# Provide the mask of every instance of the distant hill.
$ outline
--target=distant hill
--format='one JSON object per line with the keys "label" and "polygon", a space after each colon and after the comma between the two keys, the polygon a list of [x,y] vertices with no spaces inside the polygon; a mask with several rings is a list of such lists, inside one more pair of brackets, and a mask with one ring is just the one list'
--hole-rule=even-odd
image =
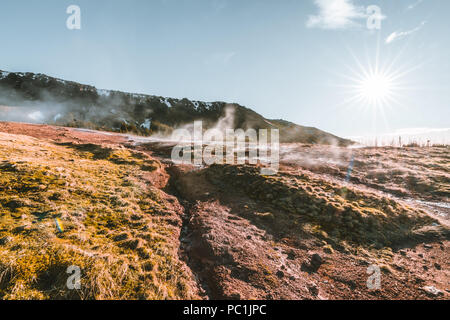
{"label": "distant hill", "polygon": [[315,128],[302,126],[283,120],[269,120],[250,109],[236,104],[230,104],[223,102],[206,102],[130,93],[108,90],[101,90],[91,86],[50,77],[42,74],[26,73],[16,73],[0,71],[0,120],[34,122],[118,132],[130,132],[146,136],[156,133],[169,134],[174,128],[190,123],[196,120],[203,120],[205,128],[214,126],[225,114],[225,109],[230,106],[235,107],[234,121],[234,128],[250,129],[248,128],[261,129],[279,128],[281,142],[296,142],[314,144],[333,144],[342,146],[351,145],[351,141],[338,137]]}

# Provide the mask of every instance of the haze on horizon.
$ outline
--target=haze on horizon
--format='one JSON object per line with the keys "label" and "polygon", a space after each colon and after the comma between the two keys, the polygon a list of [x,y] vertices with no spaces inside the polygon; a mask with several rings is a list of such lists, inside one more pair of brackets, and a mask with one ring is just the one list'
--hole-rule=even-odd
{"label": "haze on horizon", "polygon": [[[253,109],[268,118],[288,120],[302,125],[311,126],[345,137],[389,137],[408,132],[423,134],[428,132],[448,140],[450,112],[450,43],[448,39],[450,4],[447,0],[407,0],[403,1],[373,0],[287,0],[282,2],[265,0],[184,0],[126,1],[88,0],[68,1],[53,0],[43,1],[18,0],[0,3],[0,42],[0,70],[42,73],[64,79],[92,85],[99,88],[198,100],[235,102]],[[66,8],[74,4],[81,8],[81,30],[68,30]],[[367,7],[375,5],[381,9],[380,29],[367,29]]]}

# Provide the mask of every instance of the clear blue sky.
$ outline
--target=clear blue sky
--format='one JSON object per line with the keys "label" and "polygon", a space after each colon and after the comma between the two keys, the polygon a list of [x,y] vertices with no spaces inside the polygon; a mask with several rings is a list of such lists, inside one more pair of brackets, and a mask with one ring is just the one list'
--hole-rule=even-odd
{"label": "clear blue sky", "polygon": [[[367,134],[371,130],[386,132],[407,128],[450,128],[450,0],[281,0],[74,0],[16,0],[0,2],[0,70],[38,72],[103,88],[199,100],[236,102],[251,108],[269,118],[281,118],[301,124],[314,126],[342,136]],[[381,108],[366,107],[365,102],[347,102],[352,94],[346,86],[352,83],[350,69],[358,69],[356,58],[362,62],[375,61],[378,46],[380,64],[385,65],[393,61],[392,70],[409,71],[406,75],[397,80],[402,89],[396,92],[398,104],[388,103]],[[384,17],[380,30],[367,30],[363,8],[372,4],[380,6]],[[81,30],[67,30],[66,25],[66,7],[76,3],[81,9]]]}

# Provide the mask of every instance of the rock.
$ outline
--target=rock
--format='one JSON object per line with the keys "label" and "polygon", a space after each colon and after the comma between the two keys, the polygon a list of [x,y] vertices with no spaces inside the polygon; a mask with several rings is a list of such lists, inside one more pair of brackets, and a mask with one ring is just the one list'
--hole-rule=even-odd
{"label": "rock", "polygon": [[426,286],[422,288],[421,288],[428,296],[433,297],[438,297],[443,295],[444,293],[433,286]]}
{"label": "rock", "polygon": [[408,253],[404,250],[400,250],[400,254],[403,256],[406,256],[407,254]]}
{"label": "rock", "polygon": [[437,263],[434,264],[434,265],[437,270],[441,270],[441,265]]}
{"label": "rock", "polygon": [[425,283],[425,280],[421,278],[417,277],[415,280],[415,281],[417,284],[421,284]]}
{"label": "rock", "polygon": [[6,236],[1,238],[0,239],[0,245],[5,245],[12,241],[12,238],[8,236]]}
{"label": "rock", "polygon": [[319,267],[323,264],[323,259],[320,255],[316,253],[317,254],[313,254],[311,258],[311,265],[318,268]]}
{"label": "rock", "polygon": [[141,241],[137,239],[131,240],[123,241],[119,243],[120,246],[126,248],[133,250],[137,249],[141,245]]}
{"label": "rock", "polygon": [[370,264],[369,262],[363,259],[359,259],[358,262],[359,265],[365,266],[369,266]]}
{"label": "rock", "polygon": [[295,252],[293,250],[289,250],[291,251],[287,252],[287,259],[291,260],[295,260],[296,256]]}
{"label": "rock", "polygon": [[147,272],[152,271],[154,267],[153,263],[149,261],[145,262],[142,266],[142,269]]}
{"label": "rock", "polygon": [[323,249],[324,252],[328,254],[332,254],[334,251],[331,246],[325,246]]}
{"label": "rock", "polygon": [[133,214],[130,216],[131,220],[136,221],[138,221],[142,219],[143,218],[142,215],[138,214]]}
{"label": "rock", "polygon": [[12,233],[15,234],[25,233],[31,231],[31,226],[27,225],[23,225],[18,227],[17,227],[12,230]]}
{"label": "rock", "polygon": [[280,270],[280,271],[277,272],[276,275],[278,278],[283,278],[284,276],[284,272]]}
{"label": "rock", "polygon": [[319,293],[319,288],[314,284],[313,284],[309,286],[308,289],[310,293],[314,296],[317,296]]}
{"label": "rock", "polygon": [[434,247],[432,245],[426,244],[424,246],[425,249],[431,249]]}
{"label": "rock", "polygon": [[140,258],[145,259],[149,259],[151,257],[147,249],[143,247],[139,247],[135,250],[137,250],[137,253]]}
{"label": "rock", "polygon": [[400,271],[404,271],[405,270],[404,266],[395,264],[394,267],[396,270]]}
{"label": "rock", "polygon": [[304,262],[303,264],[302,262],[301,268],[303,271],[312,272],[316,272],[320,267],[323,263],[323,259],[320,255],[316,253],[311,256],[309,263]]}
{"label": "rock", "polygon": [[15,199],[16,200],[10,200],[5,206],[13,211],[14,211],[25,206],[26,205],[23,201]]}
{"label": "rock", "polygon": [[127,240],[129,236],[127,233],[123,233],[118,235],[117,235],[112,238],[113,240],[117,242],[125,240]]}

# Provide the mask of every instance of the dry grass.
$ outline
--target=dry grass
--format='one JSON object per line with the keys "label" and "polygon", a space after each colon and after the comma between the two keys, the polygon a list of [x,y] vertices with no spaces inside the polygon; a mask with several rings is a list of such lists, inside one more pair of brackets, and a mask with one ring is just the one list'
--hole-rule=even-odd
{"label": "dry grass", "polygon": [[402,242],[411,241],[418,237],[417,231],[426,226],[439,225],[436,220],[427,215],[424,211],[412,208],[405,204],[384,196],[330,182],[307,172],[293,174],[281,172],[274,176],[260,176],[258,168],[246,166],[237,167],[229,166],[213,166],[205,171],[213,183],[229,183],[242,190],[254,199],[265,201],[268,205],[269,213],[255,217],[283,234],[309,233],[326,240],[333,244],[348,242],[355,247],[360,245],[380,249],[384,247],[390,247]]}
{"label": "dry grass", "polygon": [[[0,299],[178,299],[195,298],[191,276],[182,262],[178,260],[178,239],[181,222],[179,215],[181,211],[179,204],[157,188],[153,188],[143,177],[158,166],[157,162],[124,148],[119,149],[89,145],[56,145],[31,138],[0,133]],[[81,290],[69,290],[65,284],[69,276],[66,272],[70,265],[80,266],[82,273]],[[60,218],[65,232],[58,232],[54,218]]]}
{"label": "dry grass", "polygon": [[313,172],[343,179],[347,177],[352,158],[354,158],[354,164],[349,178],[352,183],[365,185],[369,187],[390,193],[398,196],[425,200],[446,202],[450,196],[450,157],[449,146],[417,147],[400,148],[388,147],[352,149],[317,146],[299,146],[291,147],[282,157],[283,162],[304,168]]}

